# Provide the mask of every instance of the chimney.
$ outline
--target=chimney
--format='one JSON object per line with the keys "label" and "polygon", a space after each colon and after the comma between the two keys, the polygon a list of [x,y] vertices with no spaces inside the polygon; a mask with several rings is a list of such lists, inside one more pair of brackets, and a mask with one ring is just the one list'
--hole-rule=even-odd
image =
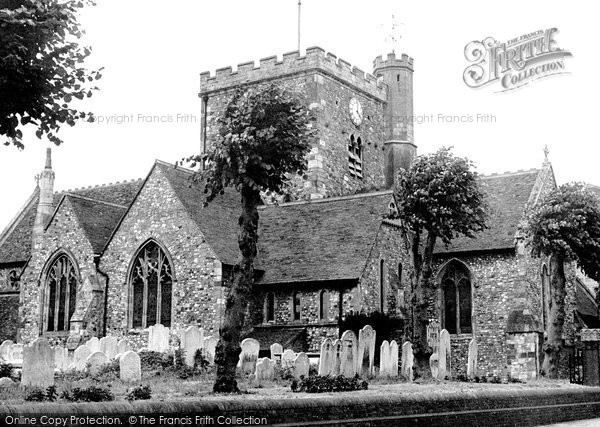
{"label": "chimney", "polygon": [[36,176],[39,190],[39,198],[36,216],[33,229],[34,248],[35,246],[35,239],[42,236],[45,227],[46,227],[54,209],[53,204],[53,189],[55,174],[52,169],[51,152],[51,148],[47,148],[46,153],[45,167],[40,174]]}
{"label": "chimney", "polygon": [[417,147],[414,143],[413,114],[413,59],[404,54],[397,60],[395,53],[390,53],[384,61],[380,55],[375,59],[373,75],[382,79],[387,87],[387,103],[384,110],[385,124],[385,163],[384,168],[385,184],[387,188],[392,187],[396,179],[399,169],[407,169],[416,155]]}

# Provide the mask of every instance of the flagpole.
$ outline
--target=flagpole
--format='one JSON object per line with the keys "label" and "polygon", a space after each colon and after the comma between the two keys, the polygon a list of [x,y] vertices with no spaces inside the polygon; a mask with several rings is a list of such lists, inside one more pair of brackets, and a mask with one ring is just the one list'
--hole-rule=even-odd
{"label": "flagpole", "polygon": [[298,45],[297,49],[300,53],[301,37],[301,0],[298,0]]}

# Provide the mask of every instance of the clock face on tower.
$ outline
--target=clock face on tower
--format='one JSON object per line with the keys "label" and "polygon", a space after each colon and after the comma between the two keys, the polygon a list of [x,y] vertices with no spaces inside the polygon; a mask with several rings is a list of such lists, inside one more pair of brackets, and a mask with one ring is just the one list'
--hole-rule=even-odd
{"label": "clock face on tower", "polygon": [[350,101],[349,106],[350,117],[353,123],[358,127],[361,123],[363,118],[363,114],[362,107],[360,103],[356,98],[352,98]]}

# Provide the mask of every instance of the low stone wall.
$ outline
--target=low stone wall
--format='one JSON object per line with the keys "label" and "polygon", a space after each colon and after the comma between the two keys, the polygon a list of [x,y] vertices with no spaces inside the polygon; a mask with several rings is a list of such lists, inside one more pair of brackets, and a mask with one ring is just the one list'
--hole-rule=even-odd
{"label": "low stone wall", "polygon": [[390,394],[380,396],[343,393],[335,396],[320,396],[291,399],[269,399],[255,400],[235,398],[225,398],[217,400],[122,402],[75,404],[46,404],[4,405],[0,407],[0,422],[4,425],[16,424],[18,418],[27,425],[49,425],[49,418],[62,418],[61,425],[115,424],[128,425],[321,425],[409,425],[436,426],[456,425],[467,426],[475,425],[514,426],[539,425],[564,421],[600,417],[600,388],[582,388],[565,390],[555,389],[491,391],[478,391],[476,395],[453,395],[434,393],[427,395],[402,396]]}

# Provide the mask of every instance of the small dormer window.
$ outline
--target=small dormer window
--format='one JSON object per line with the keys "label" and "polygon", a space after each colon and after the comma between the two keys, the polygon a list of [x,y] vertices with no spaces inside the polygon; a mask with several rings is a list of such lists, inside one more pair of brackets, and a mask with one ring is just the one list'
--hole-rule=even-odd
{"label": "small dormer window", "polygon": [[363,179],[362,160],[362,141],[360,137],[355,138],[354,133],[350,137],[348,148],[348,162],[349,172],[351,176],[359,179]]}

